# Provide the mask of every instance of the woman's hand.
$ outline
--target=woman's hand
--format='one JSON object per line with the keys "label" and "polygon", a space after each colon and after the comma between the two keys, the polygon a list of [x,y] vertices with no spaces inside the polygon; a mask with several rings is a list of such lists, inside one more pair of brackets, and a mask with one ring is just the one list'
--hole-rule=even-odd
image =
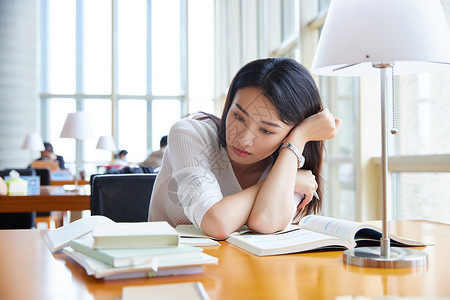
{"label": "woman's hand", "polygon": [[297,173],[294,191],[297,193],[300,193],[305,195],[305,197],[297,208],[298,209],[299,209],[305,206],[312,200],[314,193],[317,189],[318,185],[313,174],[310,170],[306,170],[298,169]]}
{"label": "woman's hand", "polygon": [[310,141],[319,141],[334,138],[337,134],[341,126],[341,121],[337,119],[325,108],[324,110],[308,117],[291,131],[285,141],[292,143],[298,147],[296,148],[303,148],[304,144]]}

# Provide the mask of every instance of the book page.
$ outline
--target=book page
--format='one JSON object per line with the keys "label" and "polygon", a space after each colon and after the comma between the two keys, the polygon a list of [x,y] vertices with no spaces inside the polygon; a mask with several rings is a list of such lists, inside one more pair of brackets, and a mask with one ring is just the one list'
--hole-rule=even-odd
{"label": "book page", "polygon": [[52,254],[68,244],[73,240],[79,238],[84,235],[93,231],[94,227],[98,224],[105,223],[116,223],[105,216],[95,215],[94,216],[90,216],[80,219],[56,229],[50,230],[43,237]]}
{"label": "book page", "polygon": [[303,229],[285,232],[280,234],[269,234],[265,235],[261,234],[240,235],[230,236],[227,241],[259,256],[270,255],[277,255],[307,251],[328,248],[347,248],[352,247],[352,244],[346,240],[329,235],[325,235],[317,232]]}
{"label": "book page", "polygon": [[[382,235],[380,227],[370,224],[363,223],[315,215],[309,215],[300,220],[299,225],[302,228],[346,239],[356,245],[356,242],[361,241],[376,241],[378,242]],[[419,241],[401,237],[392,233],[388,233],[389,237],[391,240],[391,244],[395,244],[405,246],[425,246],[425,244]]]}
{"label": "book page", "polygon": [[361,228],[365,227],[365,225],[361,223],[346,220],[338,219],[316,215],[310,215],[305,217],[300,220],[299,225],[302,228],[314,231],[333,236],[342,238],[351,242],[354,243],[354,237],[356,232]]}

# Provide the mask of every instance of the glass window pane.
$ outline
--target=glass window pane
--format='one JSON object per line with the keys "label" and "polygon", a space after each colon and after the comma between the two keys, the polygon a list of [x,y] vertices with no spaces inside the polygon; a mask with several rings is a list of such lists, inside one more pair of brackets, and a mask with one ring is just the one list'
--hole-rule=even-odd
{"label": "glass window pane", "polygon": [[322,173],[324,179],[322,183],[325,186],[324,193],[326,201],[323,202],[324,215],[351,220],[356,219],[356,207],[355,174],[355,165],[351,163],[339,163],[335,164],[326,164]]}
{"label": "glass window pane", "polygon": [[200,99],[212,99],[214,96],[214,13],[214,1],[206,0],[196,0],[188,2],[189,8],[189,35],[189,65],[192,66],[189,70],[189,93],[190,97]]}
{"label": "glass window pane", "polygon": [[152,126],[153,130],[152,135],[152,151],[159,149],[159,142],[162,136],[167,135],[171,127],[176,121],[180,119],[181,115],[181,106],[179,100],[156,100],[152,101]]}
{"label": "glass window pane", "polygon": [[118,19],[118,55],[119,59],[118,66],[118,88],[120,93],[125,94],[147,94],[146,82],[147,40],[147,5],[145,0],[137,0],[129,1],[119,0]]}
{"label": "glass window pane", "polygon": [[146,100],[123,99],[118,101],[119,123],[119,131],[118,144],[120,150],[124,149],[128,151],[127,160],[129,162],[133,162],[137,163],[141,162],[146,158],[147,140],[147,104]]}
{"label": "glass window pane", "polygon": [[282,0],[282,15],[283,13],[282,22],[282,37],[283,41],[289,38],[296,33],[298,26],[298,19],[296,19],[298,10],[298,7],[295,5],[299,2],[295,0]]}
{"label": "glass window pane", "polygon": [[84,111],[89,114],[91,122],[95,135],[94,139],[85,140],[84,145],[85,161],[90,162],[94,162],[99,165],[110,162],[113,154],[108,150],[96,149],[97,141],[100,136],[112,135],[112,118],[111,101],[108,99],[86,99],[84,102]]}
{"label": "glass window pane", "polygon": [[396,149],[396,155],[444,154],[450,153],[450,120],[448,117],[450,114],[450,105],[448,105],[448,101],[450,93],[450,74],[446,73],[434,73],[430,74],[425,74],[405,76],[397,76],[395,107],[396,112],[395,117],[398,133],[395,137]]}
{"label": "glass window pane", "polygon": [[202,111],[203,112],[214,114],[215,114],[215,108],[214,101],[210,100],[190,100],[189,103],[189,113],[193,113]]}
{"label": "glass window pane", "polygon": [[151,16],[152,20],[152,30],[151,34],[152,38],[152,93],[156,95],[176,95],[180,94],[182,90],[181,86],[180,51],[180,0],[165,0],[163,1],[152,1]]}
{"label": "glass window pane", "polygon": [[337,77],[329,78],[321,77],[321,95],[325,106],[338,118],[343,120],[341,128],[336,138],[326,141],[327,155],[331,156],[348,157],[355,157],[356,153],[357,135],[357,122],[356,117],[357,113],[357,83],[355,79],[348,77]]}
{"label": "glass window pane", "polygon": [[395,173],[396,199],[396,219],[423,219],[436,221],[450,223],[450,216],[448,213],[450,210],[450,190],[447,185],[450,181],[450,173],[416,173]]}
{"label": "glass window pane", "polygon": [[49,30],[48,37],[48,56],[46,57],[48,62],[48,92],[53,93],[66,93],[71,94],[75,93],[75,62],[76,64],[75,54],[75,0],[48,0],[49,10],[49,15],[48,26]]}
{"label": "glass window pane", "polygon": [[84,75],[83,79],[84,85],[84,92],[87,94],[109,94],[111,91],[111,0],[98,0],[96,1],[84,1],[84,19],[85,23],[84,42]]}
{"label": "glass window pane", "polygon": [[49,100],[48,125],[48,130],[45,136],[49,137],[48,142],[52,143],[55,153],[59,155],[63,156],[66,163],[66,167],[74,170],[75,154],[75,140],[68,138],[59,138],[68,113],[72,113],[76,111],[75,99],[64,99],[54,98]]}

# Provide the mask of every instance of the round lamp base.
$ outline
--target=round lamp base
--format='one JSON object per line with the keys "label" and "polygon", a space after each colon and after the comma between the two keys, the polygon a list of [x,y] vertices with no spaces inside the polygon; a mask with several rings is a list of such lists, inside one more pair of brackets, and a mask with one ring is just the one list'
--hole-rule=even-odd
{"label": "round lamp base", "polygon": [[380,247],[363,247],[361,248],[357,248],[346,250],[343,257],[344,262],[348,264],[362,267],[383,268],[406,268],[417,267],[427,265],[428,261],[428,254],[419,250],[407,248],[390,247],[390,257],[384,257],[380,255]]}

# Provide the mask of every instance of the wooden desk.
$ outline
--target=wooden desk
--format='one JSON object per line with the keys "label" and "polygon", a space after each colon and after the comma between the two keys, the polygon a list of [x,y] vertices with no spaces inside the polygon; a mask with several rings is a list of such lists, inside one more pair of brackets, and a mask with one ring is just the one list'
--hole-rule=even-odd
{"label": "wooden desk", "polygon": [[308,253],[267,257],[257,257],[223,241],[220,247],[204,247],[204,252],[219,258],[219,265],[206,266],[203,274],[110,281],[98,280],[86,275],[84,269],[62,253],[51,255],[41,237],[45,231],[31,230],[0,230],[0,299],[120,299],[123,286],[144,285],[193,281],[201,281],[211,299],[333,299],[337,296],[352,295],[362,295],[372,298],[385,295],[400,296],[418,296],[437,297],[450,296],[450,285],[448,273],[450,269],[450,225],[426,221],[398,221],[391,224],[392,231],[405,237],[419,239],[426,243],[435,244],[422,249],[429,254],[429,265],[423,269],[374,269],[349,266],[342,262],[342,251]]}
{"label": "wooden desk", "polygon": [[0,212],[33,212],[64,211],[71,210],[75,211],[88,210],[90,209],[90,185],[79,186],[80,189],[76,191],[68,191],[63,188],[63,186],[40,186],[40,195],[14,196],[0,196]]}
{"label": "wooden desk", "polygon": [[[50,183],[50,185],[74,185],[75,183],[75,181],[74,180],[66,181],[56,181],[52,180]],[[78,184],[81,185],[88,185],[90,184],[89,180],[81,179],[79,181],[78,179]]]}

